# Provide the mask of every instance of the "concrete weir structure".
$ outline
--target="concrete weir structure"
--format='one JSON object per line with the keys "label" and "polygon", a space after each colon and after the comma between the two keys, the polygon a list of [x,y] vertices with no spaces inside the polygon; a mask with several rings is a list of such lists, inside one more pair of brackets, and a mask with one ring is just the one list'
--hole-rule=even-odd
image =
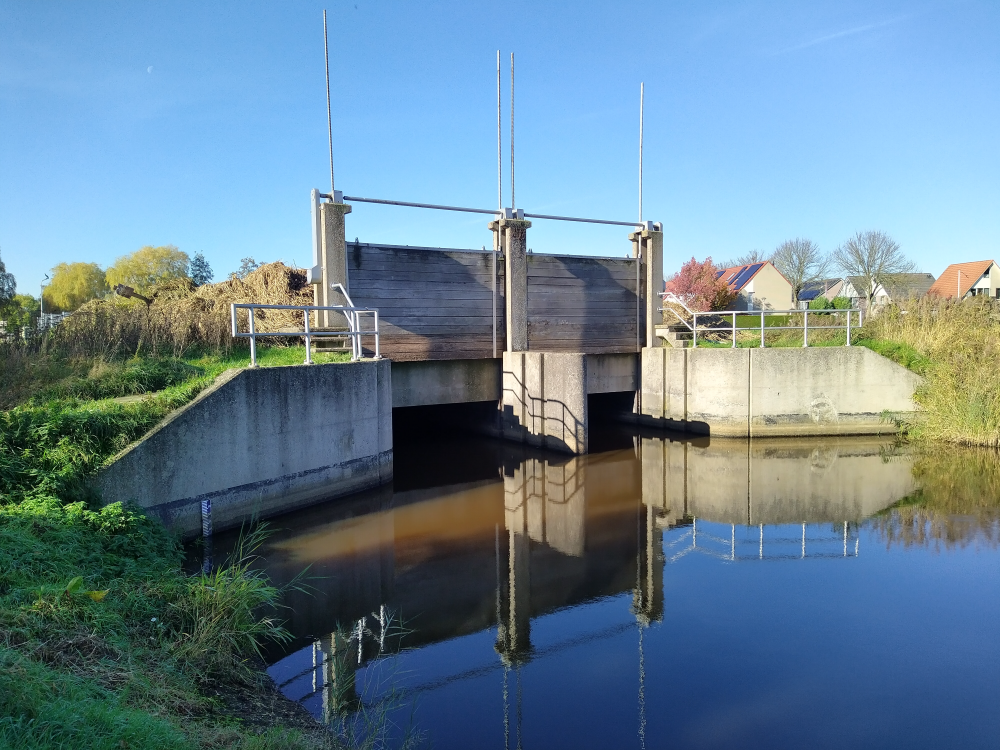
{"label": "concrete weir structure", "polygon": [[357,492],[392,480],[391,367],[389,361],[230,370],[193,401],[175,412],[140,440],[122,452],[98,476],[97,485],[105,503],[132,501],[186,536],[236,526],[253,517],[264,518],[325,499]]}
{"label": "concrete weir structure", "polygon": [[[476,414],[475,431],[569,454],[588,453],[592,397],[606,393],[601,410],[633,423],[726,437],[874,434],[892,431],[882,412],[911,412],[918,376],[861,347],[776,349],[665,349],[655,333],[662,321],[663,237],[661,225],[645,222],[629,236],[632,257],[603,258],[529,253],[524,213],[504,208],[488,226],[493,235],[492,252],[344,242],[349,204],[330,202],[317,211],[317,268],[310,273],[319,305],[336,305],[350,298],[356,306],[379,309],[379,342],[386,360],[232,371],[121,454],[97,477],[104,502],[135,502],[187,535],[228,527],[382,484],[392,479],[392,410],[471,404]],[[321,318],[322,327],[331,330],[335,322]]]}

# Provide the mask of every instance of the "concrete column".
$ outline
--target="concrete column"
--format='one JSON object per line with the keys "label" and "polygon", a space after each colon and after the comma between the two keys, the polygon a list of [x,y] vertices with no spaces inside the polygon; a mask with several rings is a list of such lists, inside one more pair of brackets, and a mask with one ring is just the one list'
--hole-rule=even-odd
{"label": "concrete column", "polygon": [[531,222],[522,219],[502,218],[489,223],[488,228],[498,234],[504,256],[505,270],[505,297],[506,351],[517,352],[528,350],[527,321],[527,259],[526,230],[531,227]]}
{"label": "concrete column", "polygon": [[[339,283],[349,290],[346,253],[345,216],[353,210],[349,204],[335,203],[324,203],[320,205],[322,234],[320,248],[320,261],[323,271],[321,284],[315,287],[314,292],[315,305],[322,306],[347,305],[347,301],[339,291],[332,290],[331,285]],[[345,317],[341,314],[324,312],[320,317],[322,327],[347,328]]]}
{"label": "concrete column", "polygon": [[650,223],[646,226],[651,227],[634,232],[629,235],[633,248],[633,257],[640,257],[644,268],[644,282],[641,292],[644,314],[642,322],[645,335],[645,347],[658,346],[655,334],[655,326],[662,324],[662,313],[658,311],[662,304],[661,296],[663,279],[663,235],[659,225]]}
{"label": "concrete column", "polygon": [[577,353],[503,352],[501,432],[504,438],[573,454],[582,454],[588,451],[588,398],[587,355]]}

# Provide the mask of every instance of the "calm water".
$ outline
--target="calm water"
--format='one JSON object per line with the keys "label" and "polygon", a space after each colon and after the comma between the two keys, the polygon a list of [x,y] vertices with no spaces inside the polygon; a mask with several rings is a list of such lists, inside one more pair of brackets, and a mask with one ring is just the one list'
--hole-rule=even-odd
{"label": "calm water", "polygon": [[1000,468],[994,454],[959,452],[914,458],[877,441],[776,442],[679,441],[609,432],[595,454],[572,459],[469,437],[397,448],[393,487],[281,518],[263,556],[273,579],[287,582],[308,565],[314,594],[289,594],[287,618],[296,641],[272,656],[271,674],[284,692],[322,719],[349,714],[395,690],[394,722],[423,732],[425,745],[437,748],[1000,748],[1000,561],[998,557]]}

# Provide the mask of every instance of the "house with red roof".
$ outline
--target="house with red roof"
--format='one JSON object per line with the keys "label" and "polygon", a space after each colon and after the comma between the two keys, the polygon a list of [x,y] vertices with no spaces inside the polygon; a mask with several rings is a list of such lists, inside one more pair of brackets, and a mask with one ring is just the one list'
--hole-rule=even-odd
{"label": "house with red roof", "polygon": [[738,293],[737,300],[728,308],[734,310],[791,310],[793,293],[792,286],[770,261],[763,262],[727,268],[717,274],[717,278],[726,282],[730,288]]}
{"label": "house with red roof", "polygon": [[991,259],[982,261],[959,263],[949,265],[926,294],[943,298],[960,299],[975,296],[987,296],[995,299],[1000,297],[1000,267]]}

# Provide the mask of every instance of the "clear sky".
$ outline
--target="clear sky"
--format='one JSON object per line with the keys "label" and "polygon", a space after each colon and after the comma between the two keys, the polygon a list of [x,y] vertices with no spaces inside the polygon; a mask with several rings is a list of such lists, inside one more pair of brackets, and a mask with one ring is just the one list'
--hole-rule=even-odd
{"label": "clear sky", "polygon": [[[348,194],[489,208],[496,206],[495,50],[504,56],[504,149],[508,144],[509,53],[516,53],[516,204],[528,211],[631,220],[637,216],[639,82],[646,86],[644,215],[664,223],[666,271],[692,256],[725,259],[801,235],[830,251],[857,230],[881,229],[895,238],[920,269],[938,274],[949,261],[1000,258],[1000,100],[1000,1],[812,0],[629,3],[315,2],[58,2],[11,0],[0,4],[0,252],[23,292],[36,293],[43,273],[62,260],[105,264],[145,244],[174,244],[191,254],[203,251],[220,279],[244,258],[310,263],[309,189],[329,189],[321,10],[329,8],[337,187]],[[357,204],[348,219],[349,240],[476,248],[491,243],[485,217]],[[628,230],[536,221],[527,243],[537,252],[625,255]],[[505,153],[505,203],[509,205],[508,158]]]}

